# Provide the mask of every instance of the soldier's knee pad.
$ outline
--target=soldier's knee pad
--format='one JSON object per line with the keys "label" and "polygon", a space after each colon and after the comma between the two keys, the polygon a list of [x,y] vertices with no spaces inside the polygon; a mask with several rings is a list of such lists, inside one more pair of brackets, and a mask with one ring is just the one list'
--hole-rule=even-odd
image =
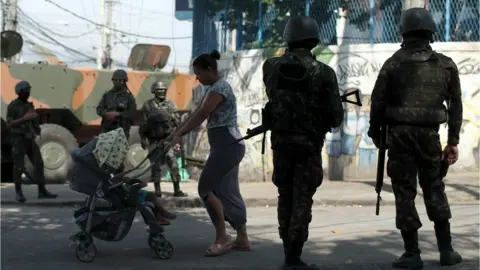
{"label": "soldier's knee pad", "polygon": [[293,240],[304,242],[308,240],[309,233],[308,230],[308,224],[305,224],[301,222],[294,224],[289,228],[290,230],[290,238]]}
{"label": "soldier's knee pad", "polygon": [[449,208],[448,202],[447,204],[435,205],[430,205],[426,206],[427,214],[429,218],[429,220],[435,222],[435,221],[448,220],[452,218],[451,211],[450,206]]}

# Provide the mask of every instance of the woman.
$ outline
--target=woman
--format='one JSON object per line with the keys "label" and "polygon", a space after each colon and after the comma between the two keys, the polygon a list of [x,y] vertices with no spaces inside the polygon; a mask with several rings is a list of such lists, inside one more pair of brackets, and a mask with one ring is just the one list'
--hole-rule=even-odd
{"label": "woman", "polygon": [[[241,136],[237,123],[237,112],[236,99],[231,87],[219,74],[216,60],[220,59],[220,54],[215,51],[210,54],[202,54],[193,61],[193,68],[197,78],[203,85],[210,86],[206,92],[201,105],[193,112],[183,124],[179,126],[176,130],[167,140],[170,146],[179,142],[182,136],[199,126],[208,118],[207,124],[210,153],[199,180],[198,187],[199,194],[203,200],[216,230],[216,240],[206,251],[205,256],[217,256],[225,253],[232,249],[248,251],[250,246],[246,230],[246,207],[239,189],[238,173],[239,165],[245,154],[245,146],[243,142],[231,144]],[[229,222],[238,234],[233,242],[231,237],[226,233],[225,220]]]}

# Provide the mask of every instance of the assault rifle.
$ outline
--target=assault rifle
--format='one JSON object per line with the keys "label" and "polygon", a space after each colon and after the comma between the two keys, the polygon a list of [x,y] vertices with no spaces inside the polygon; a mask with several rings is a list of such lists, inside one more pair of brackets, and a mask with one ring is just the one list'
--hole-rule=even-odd
{"label": "assault rifle", "polygon": [[[270,129],[264,127],[263,125],[260,125],[252,129],[247,129],[247,135],[239,139],[238,139],[231,144],[233,144],[243,140],[247,140],[255,136],[259,135],[263,133],[265,135],[264,136],[262,140],[262,154],[264,154],[265,150],[265,143],[266,135],[265,137],[266,132]],[[362,106],[360,94],[359,90],[355,90],[355,91],[350,92],[340,96],[342,102],[349,103],[356,105],[361,107]],[[354,95],[356,100],[349,100],[348,97]],[[264,112],[264,109],[262,109],[262,116]]]}
{"label": "assault rifle", "polygon": [[383,186],[384,178],[385,158],[387,146],[386,144],[387,134],[387,127],[388,126],[385,125],[381,126],[381,130],[378,155],[377,168],[376,183],[375,190],[377,194],[376,211],[376,215],[378,216],[379,215],[380,207],[380,203],[382,199],[380,194]]}

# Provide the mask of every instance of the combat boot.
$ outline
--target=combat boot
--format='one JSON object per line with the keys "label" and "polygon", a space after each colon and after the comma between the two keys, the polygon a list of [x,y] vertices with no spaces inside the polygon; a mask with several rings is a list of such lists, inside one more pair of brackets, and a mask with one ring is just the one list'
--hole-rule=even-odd
{"label": "combat boot", "polygon": [[24,195],[22,190],[21,185],[20,183],[15,183],[15,189],[16,195],[15,199],[20,203],[25,203],[26,199]]}
{"label": "combat boot", "polygon": [[156,197],[162,197],[161,187],[160,186],[160,182],[154,182],[154,186],[155,192]]}
{"label": "combat boot", "polygon": [[53,194],[46,190],[45,185],[40,185],[38,189],[38,198],[41,199],[54,199],[58,197],[58,195],[57,194]]}
{"label": "combat boot", "polygon": [[420,255],[420,251],[418,247],[418,231],[401,231],[401,233],[404,243],[405,252],[398,258],[394,260],[392,264],[392,268],[401,269],[423,269],[423,262]]}
{"label": "combat boot", "polygon": [[179,183],[180,182],[175,182],[173,183],[174,187],[174,197],[186,197],[187,195],[187,194],[180,190]]}
{"label": "combat boot", "polygon": [[316,270],[321,269],[314,264],[308,264],[302,261],[300,257],[301,257],[304,241],[294,240],[284,242],[284,247],[287,246],[285,250],[285,260],[283,264],[280,269],[285,270]]}
{"label": "combat boot", "polygon": [[455,252],[452,246],[452,241],[450,228],[450,224],[448,220],[442,221],[436,221],[434,227],[437,240],[437,244],[440,255],[440,264],[443,266],[452,266],[457,264],[462,261],[462,257],[459,253]]}

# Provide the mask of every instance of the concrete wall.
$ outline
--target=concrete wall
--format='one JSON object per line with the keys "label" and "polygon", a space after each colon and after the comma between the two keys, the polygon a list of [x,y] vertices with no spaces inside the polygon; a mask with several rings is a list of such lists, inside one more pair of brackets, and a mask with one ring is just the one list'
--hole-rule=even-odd
{"label": "concrete wall", "polygon": [[[368,128],[370,97],[378,72],[386,59],[392,55],[399,48],[399,44],[378,44],[373,47],[367,45],[352,45],[324,47],[315,49],[314,53],[319,60],[330,65],[337,73],[341,94],[350,89],[359,89],[362,94],[363,107],[359,108],[352,105],[345,105],[345,119],[342,125],[336,132],[328,134],[323,153],[323,164],[327,178],[338,180],[354,177],[375,176],[377,151],[366,134]],[[438,52],[443,53],[452,58],[456,63],[460,72],[464,103],[464,124],[462,128],[460,143],[460,160],[450,169],[455,170],[479,170],[480,120],[480,43],[433,43],[433,47]],[[261,117],[261,109],[265,102],[266,97],[262,80],[262,65],[265,58],[284,52],[280,50],[273,53],[261,50],[252,50],[245,52],[225,54],[219,62],[220,68],[224,75],[234,88],[238,103],[238,121],[243,133],[249,128],[259,125]],[[262,157],[261,152],[261,135],[247,141],[247,153],[242,163],[241,176],[243,180],[252,181],[270,180],[272,168],[270,150]],[[208,144],[205,131],[201,128],[198,132],[189,136],[190,150],[194,156],[205,158],[208,156]],[[441,131],[442,143],[446,143],[446,129],[443,125]],[[197,92],[201,91],[202,87],[197,87]],[[267,145],[268,151],[271,146]]]}

